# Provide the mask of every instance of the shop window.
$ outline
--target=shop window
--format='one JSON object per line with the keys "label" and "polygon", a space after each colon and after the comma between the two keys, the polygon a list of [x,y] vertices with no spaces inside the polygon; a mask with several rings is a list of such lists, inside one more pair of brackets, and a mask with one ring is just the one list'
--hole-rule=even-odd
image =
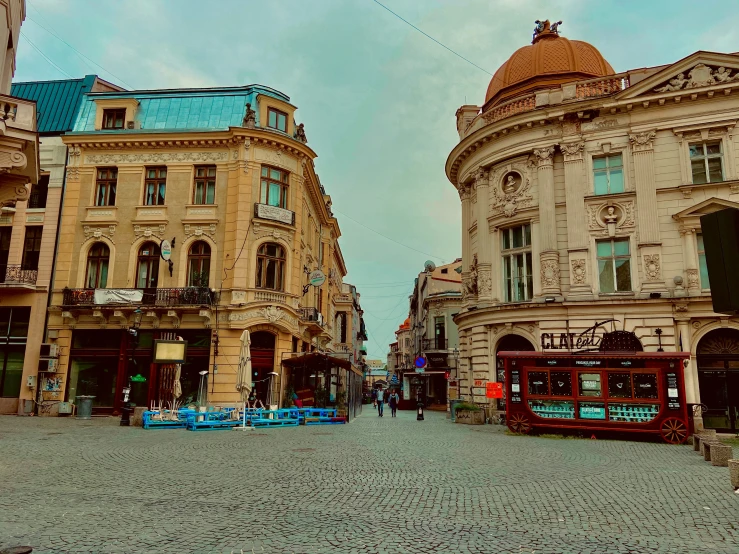
{"label": "shop window", "polygon": [[18,307],[16,308],[0,308],[0,397],[17,398],[20,394],[26,344],[29,326],[30,314],[30,307]]}
{"label": "shop window", "polygon": [[550,374],[551,388],[551,396],[572,396],[572,376],[570,372],[556,372],[552,371]]}
{"label": "shop window", "polygon": [[338,319],[340,339],[340,343],[347,343],[347,314],[344,312],[340,312],[338,315]]}
{"label": "shop window", "polygon": [[188,279],[187,286],[194,287],[207,287],[209,283],[211,248],[205,241],[196,241],[191,246],[188,253]]}
{"label": "shop window", "polygon": [[585,397],[602,397],[601,377],[600,373],[578,373],[579,391],[579,395]]}
{"label": "shop window", "polygon": [[721,141],[712,141],[692,144],[689,147],[690,159],[693,184],[700,184],[723,181],[723,155],[721,147]]}
{"label": "shop window", "polygon": [[658,398],[657,374],[652,373],[634,373],[633,377],[634,385],[634,398],[641,399],[654,399]]}
{"label": "shop window", "polygon": [[126,111],[124,107],[123,109],[107,109],[103,110],[102,129],[123,129],[125,124]]}
{"label": "shop window", "polygon": [[28,209],[42,209],[46,208],[48,192],[49,174],[41,175],[37,184],[32,185],[27,205]]}
{"label": "shop window", "polygon": [[629,239],[614,239],[607,241],[601,241],[597,242],[597,251],[600,291],[602,293],[624,292],[631,291],[631,278],[630,265],[631,259],[630,252]]}
{"label": "shop window", "polygon": [[612,194],[624,192],[624,184],[622,156],[619,154],[608,156],[593,158],[594,188],[594,194],[599,195]]}
{"label": "shop window", "polygon": [[216,166],[197,166],[195,169],[195,176],[194,189],[193,204],[206,205],[215,204],[216,170]]}
{"label": "shop window", "polygon": [[520,226],[502,230],[502,255],[505,296],[505,302],[520,302],[530,300],[533,296],[533,281],[531,243],[531,226],[527,224]]}
{"label": "shop window", "polygon": [[281,111],[272,108],[268,108],[268,127],[284,132],[287,132],[287,114]]}
{"label": "shop window", "polygon": [[110,253],[108,246],[99,242],[94,244],[88,252],[87,263],[87,267],[85,281],[85,287],[93,289],[96,288],[106,288]]}
{"label": "shop window", "polygon": [[157,288],[158,279],[160,252],[159,247],[155,242],[146,242],[139,248],[138,257],[136,283],[136,288]]}
{"label": "shop window", "polygon": [[144,205],[164,205],[165,201],[167,168],[147,168],[146,171]]}
{"label": "shop window", "polygon": [[710,290],[709,274],[708,273],[703,235],[699,233],[696,235],[697,243],[697,248],[700,282],[701,290]]}
{"label": "shop window", "polygon": [[631,398],[632,394],[631,373],[608,373],[608,394],[610,398]]}
{"label": "shop window", "polygon": [[71,360],[68,378],[67,398],[72,401],[78,395],[90,395],[95,397],[92,401],[93,407],[110,407],[114,406],[117,383],[117,374],[118,358],[97,356],[93,358],[77,358]]}
{"label": "shop window", "polygon": [[26,227],[21,268],[23,270],[38,270],[39,255],[40,253],[43,228],[42,226],[34,226],[32,227]]}
{"label": "shop window", "polygon": [[288,193],[289,189],[288,184],[289,173],[281,170],[264,166],[261,169],[261,186],[260,203],[287,209],[288,205]]}
{"label": "shop window", "polygon": [[539,372],[533,371],[528,373],[528,393],[534,395],[549,395],[549,376],[547,372]]}
{"label": "shop window", "polygon": [[96,206],[115,206],[117,186],[117,168],[98,168],[97,173],[95,203]]}
{"label": "shop window", "polygon": [[281,245],[274,243],[264,243],[259,248],[257,256],[257,265],[256,288],[268,289],[281,291],[284,290],[284,281],[285,251]]}

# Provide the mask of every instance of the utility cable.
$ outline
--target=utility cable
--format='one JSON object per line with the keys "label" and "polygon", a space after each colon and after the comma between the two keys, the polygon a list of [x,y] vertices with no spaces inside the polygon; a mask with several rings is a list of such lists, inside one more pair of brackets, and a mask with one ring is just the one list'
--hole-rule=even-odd
{"label": "utility cable", "polygon": [[46,61],[60,72],[72,80],[73,77],[54,62],[39,49],[22,31],[19,35],[23,38],[43,57]]}
{"label": "utility cable", "polygon": [[377,0],[372,0],[377,4],[402,21],[428,38],[460,58],[489,75],[493,76],[493,74],[445,45],[419,28],[408,21],[399,15]]}
{"label": "utility cable", "polygon": [[388,240],[406,248],[414,251],[443,261],[445,258],[426,252],[422,251],[402,243],[375,230],[362,223],[342,212],[332,206],[332,210],[340,214],[348,219],[369,230],[379,235]]}

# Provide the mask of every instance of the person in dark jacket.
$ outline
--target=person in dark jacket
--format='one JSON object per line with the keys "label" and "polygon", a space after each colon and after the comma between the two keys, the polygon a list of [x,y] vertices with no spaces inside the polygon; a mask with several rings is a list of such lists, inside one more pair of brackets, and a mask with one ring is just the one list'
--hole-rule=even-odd
{"label": "person in dark jacket", "polygon": [[388,403],[391,409],[391,417],[396,417],[397,408],[399,401],[399,396],[397,390],[393,390],[389,397]]}

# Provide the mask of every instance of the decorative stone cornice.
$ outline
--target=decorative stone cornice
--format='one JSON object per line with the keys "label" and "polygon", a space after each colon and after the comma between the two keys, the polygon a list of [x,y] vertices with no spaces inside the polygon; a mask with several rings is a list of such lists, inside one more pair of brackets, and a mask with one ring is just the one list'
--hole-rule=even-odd
{"label": "decorative stone cornice", "polygon": [[648,131],[634,134],[629,134],[629,138],[633,152],[641,152],[651,150],[653,149],[653,141],[656,136],[656,131]]}
{"label": "decorative stone cornice", "polygon": [[182,163],[210,163],[229,160],[229,153],[226,151],[216,151],[188,152],[184,151],[182,152],[174,152],[160,153],[154,152],[138,154],[89,154],[85,156],[85,163],[90,165],[105,164],[140,164],[177,162]]}

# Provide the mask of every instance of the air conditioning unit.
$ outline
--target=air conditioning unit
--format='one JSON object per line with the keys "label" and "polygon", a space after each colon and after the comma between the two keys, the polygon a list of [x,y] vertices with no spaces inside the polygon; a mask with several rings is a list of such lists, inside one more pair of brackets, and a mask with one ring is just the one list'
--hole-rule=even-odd
{"label": "air conditioning unit", "polygon": [[58,360],[53,358],[51,359],[43,359],[39,360],[38,371],[41,372],[48,372],[52,373],[57,371],[58,365]]}
{"label": "air conditioning unit", "polygon": [[139,121],[127,121],[126,124],[126,129],[141,129],[141,122]]}
{"label": "air conditioning unit", "polygon": [[58,358],[59,354],[59,348],[58,344],[52,343],[42,343],[40,347],[40,358]]}

